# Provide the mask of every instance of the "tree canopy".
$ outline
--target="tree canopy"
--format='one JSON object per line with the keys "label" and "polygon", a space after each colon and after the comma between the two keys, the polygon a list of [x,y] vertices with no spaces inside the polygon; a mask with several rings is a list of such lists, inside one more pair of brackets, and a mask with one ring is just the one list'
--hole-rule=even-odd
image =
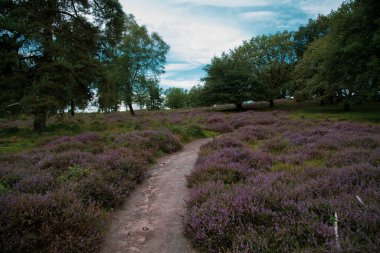
{"label": "tree canopy", "polygon": [[125,23],[127,28],[125,32],[123,33],[121,42],[117,46],[110,64],[110,71],[115,84],[121,95],[118,102],[122,102],[129,107],[130,113],[134,116],[134,112],[132,104],[137,97],[135,96],[140,96],[139,100],[141,101],[141,91],[144,87],[148,90],[153,84],[152,80],[156,80],[160,75],[164,73],[164,66],[166,62],[166,55],[169,51],[169,47],[157,33],[149,33],[145,26],[141,26],[137,24],[132,15],[126,16]]}
{"label": "tree canopy", "polygon": [[184,108],[188,106],[188,94],[187,90],[180,88],[173,87],[168,89],[165,92],[165,106],[171,109],[177,109]]}
{"label": "tree canopy", "polygon": [[[124,14],[121,6],[117,0],[94,0],[90,1],[74,0],[50,0],[46,1],[36,0],[15,1],[11,0],[5,0],[0,3],[1,14],[0,19],[0,40],[2,45],[1,56],[5,60],[1,62],[1,89],[6,93],[5,98],[0,106],[7,107],[9,103],[19,103],[23,109],[35,115],[34,127],[37,131],[45,129],[47,113],[66,108],[66,105],[85,104],[92,95],[90,84],[94,83],[98,77],[97,73],[100,67],[98,57],[107,45],[114,45],[119,38],[124,28],[123,24]],[[7,80],[13,80],[9,84]]]}
{"label": "tree canopy", "polygon": [[286,95],[287,91],[287,86],[291,79],[291,74],[296,58],[291,33],[287,31],[268,36],[257,36],[248,41],[244,41],[242,45],[227,53],[223,53],[221,57],[214,57],[209,65],[205,66],[206,76],[202,79],[205,83],[204,88],[205,98],[208,103],[234,103],[238,109],[241,109],[244,101],[251,100],[269,100],[272,104],[274,99]]}
{"label": "tree canopy", "polygon": [[332,103],[344,101],[344,107],[347,111],[351,104],[363,102],[378,97],[380,93],[380,2],[373,0],[355,0],[344,2],[337,11],[332,12],[328,15],[319,15],[315,20],[311,19],[306,25],[302,25],[296,32],[279,32],[275,34],[257,36],[228,52],[223,53],[220,57],[214,57],[205,68],[204,86],[197,89],[198,99],[207,104],[233,103],[240,109],[243,102],[251,100],[262,100],[269,101],[272,107],[274,99],[295,96],[296,100],[317,99],[323,103],[327,101]]}
{"label": "tree canopy", "polygon": [[84,108],[96,98],[100,111],[116,111],[123,103],[129,106],[133,114],[132,103],[143,98],[137,98],[138,92],[144,91],[143,97],[148,97],[149,108],[158,108],[162,102],[161,92],[158,86],[159,75],[163,73],[167,54],[169,47],[157,33],[149,33],[145,27],[138,25],[133,16],[125,14],[118,0],[27,0],[23,1],[5,0],[0,2],[0,90],[0,115],[26,113],[34,114],[34,129],[38,131],[44,130],[48,114],[54,114],[69,108],[73,116],[76,108]]}
{"label": "tree canopy", "polygon": [[329,31],[326,35],[312,42],[297,65],[294,75],[302,90],[310,95],[324,99],[328,98],[333,99],[344,100],[345,110],[349,109],[350,104],[357,102],[362,102],[367,100],[380,91],[379,72],[380,68],[379,61],[380,57],[379,44],[377,39],[379,32],[379,15],[380,6],[377,1],[367,0],[359,0],[343,3],[339,9],[329,15],[330,22]]}

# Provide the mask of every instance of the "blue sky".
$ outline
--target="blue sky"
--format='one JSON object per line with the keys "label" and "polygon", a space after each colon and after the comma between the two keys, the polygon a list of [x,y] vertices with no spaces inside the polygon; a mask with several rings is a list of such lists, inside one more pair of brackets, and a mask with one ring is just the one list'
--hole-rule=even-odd
{"label": "blue sky", "polygon": [[336,10],[343,1],[339,0],[120,0],[126,13],[134,14],[139,24],[147,26],[148,30],[158,32],[171,47],[166,68],[166,73],[161,78],[161,84],[163,88],[173,87],[190,88],[200,82],[200,78],[204,75],[203,66],[208,63],[214,55],[218,56],[223,52],[240,45],[242,41],[257,35],[272,33],[285,30],[294,31],[302,24],[306,24],[309,18],[315,18],[319,14],[327,14],[332,10]]}

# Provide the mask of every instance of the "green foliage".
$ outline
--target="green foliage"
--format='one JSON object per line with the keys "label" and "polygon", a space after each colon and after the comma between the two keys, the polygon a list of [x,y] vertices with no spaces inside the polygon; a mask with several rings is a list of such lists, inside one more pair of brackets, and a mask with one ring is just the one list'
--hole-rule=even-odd
{"label": "green foliage", "polygon": [[2,94],[6,94],[7,98],[0,105],[2,107],[1,111],[27,112],[34,115],[34,128],[39,131],[44,130],[48,113],[53,113],[66,108],[69,104],[74,112],[75,107],[84,107],[92,96],[91,85],[99,79],[100,62],[96,56],[108,45],[112,46],[120,35],[123,25],[120,21],[125,17],[120,4],[115,0],[84,1],[74,0],[69,4],[61,0],[45,1],[32,0],[22,1],[11,1],[7,0],[0,3],[2,27],[0,31],[1,55],[0,67],[1,75],[0,81]]}
{"label": "green foliage", "polygon": [[200,85],[196,85],[191,88],[188,93],[188,101],[189,107],[195,108],[196,107],[206,106],[205,101],[204,87]]}
{"label": "green foliage", "polygon": [[173,87],[168,89],[165,91],[165,106],[170,108],[171,109],[178,109],[187,107],[188,103],[188,99],[189,99],[187,90],[181,88],[177,88]]}
{"label": "green foliage", "polygon": [[301,61],[298,63],[294,74],[300,90],[308,91],[311,96],[315,96],[322,101],[328,99],[333,102],[337,100],[344,100],[345,110],[348,110],[350,105],[358,102],[360,103],[373,97],[380,91],[379,66],[379,60],[380,54],[379,47],[379,43],[376,43],[379,30],[379,2],[371,0],[358,0],[344,3],[336,12],[329,14],[329,30],[328,34],[314,41],[305,52]]}
{"label": "green foliage", "polygon": [[[223,53],[222,57],[214,57],[209,65],[205,67],[206,75],[203,79],[205,83],[204,89],[194,88],[194,93],[203,95],[204,102],[211,104],[232,103],[236,105],[237,109],[241,109],[243,102],[250,100],[264,100],[271,101],[272,106],[274,99],[283,97],[289,93],[291,81],[291,75],[296,56],[292,39],[292,34],[286,31],[285,32],[254,37],[249,41],[245,41],[242,45],[227,53]],[[202,100],[202,95],[197,98]]]}
{"label": "green foliage", "polygon": [[140,108],[141,109],[145,108],[149,110],[156,110],[160,109],[163,105],[164,99],[162,93],[163,95],[163,90],[159,85],[159,84],[158,80],[153,79],[149,79],[145,80],[145,79],[140,82],[140,85],[136,87],[136,91],[133,98],[134,102],[138,104]]}
{"label": "green foliage", "polygon": [[277,98],[281,98],[288,94],[290,87],[291,79],[291,75],[296,58],[296,56],[292,39],[292,34],[286,31],[281,33],[277,33],[273,35],[266,36],[266,35],[254,37],[248,42],[244,42],[243,47],[246,47],[246,49],[251,58],[251,62],[255,67],[257,83],[258,83],[260,88],[259,91],[253,94],[253,98],[257,100],[260,99],[271,101],[271,105],[273,105],[273,100]]}
{"label": "green foliage", "polygon": [[58,180],[63,181],[61,182],[66,182],[71,180],[76,181],[87,175],[91,174],[91,170],[82,168],[83,167],[77,166],[69,166],[67,171],[62,175],[59,178],[58,176]]}
{"label": "green foliage", "polygon": [[293,38],[294,42],[295,50],[297,55],[297,59],[301,59],[304,53],[312,42],[327,35],[330,29],[330,21],[329,16],[319,15],[315,20],[309,19],[307,26],[301,25],[295,33]]}
{"label": "green foliage", "polygon": [[206,76],[202,79],[205,83],[204,88],[204,102],[209,105],[215,104],[232,103],[236,105],[237,109],[241,109],[243,102],[250,99],[253,88],[256,83],[254,72],[252,68],[252,64],[249,64],[249,59],[243,50],[243,48],[239,48],[232,50],[228,53],[223,53],[221,57],[214,57],[211,61],[211,63],[205,66]]}
{"label": "green foliage", "polygon": [[132,103],[137,100],[137,102],[144,105],[150,103],[152,108],[157,108],[160,97],[157,79],[160,75],[164,73],[164,65],[166,62],[166,55],[169,51],[169,47],[157,33],[149,33],[145,26],[141,26],[137,24],[132,15],[128,15],[125,20],[125,25],[127,29],[123,32],[122,42],[118,44],[109,66],[109,72],[115,82],[117,92],[113,94],[121,96],[116,101],[125,103],[129,108],[133,116],[134,114]]}
{"label": "green foliage", "polygon": [[1,182],[0,183],[0,194],[6,193],[8,191],[8,187]]}

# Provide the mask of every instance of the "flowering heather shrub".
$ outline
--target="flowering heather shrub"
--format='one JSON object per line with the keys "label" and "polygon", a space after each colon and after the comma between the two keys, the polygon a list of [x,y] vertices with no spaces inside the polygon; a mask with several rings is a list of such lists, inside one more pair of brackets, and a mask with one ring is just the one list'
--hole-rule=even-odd
{"label": "flowering heather shrub", "polygon": [[182,146],[178,138],[174,135],[168,131],[143,131],[142,134],[143,136],[148,138],[148,140],[149,140],[147,144],[148,148],[158,149],[165,153],[171,153],[180,150]]}
{"label": "flowering heather shrub", "polygon": [[205,156],[198,158],[197,167],[187,179],[190,186],[201,183],[205,181],[221,181],[226,184],[235,183],[245,179],[250,173],[256,173],[261,170],[268,170],[271,165],[271,157],[261,152],[253,151],[247,148],[223,148]]}
{"label": "flowering heather shrub", "polygon": [[222,133],[232,132],[234,129],[232,125],[228,122],[215,122],[217,123],[209,124],[207,125],[207,129],[213,131],[217,132]]}
{"label": "flowering heather shrub", "polygon": [[111,171],[113,172],[101,173],[94,173],[82,180],[81,184],[78,184],[75,190],[79,195],[84,203],[96,203],[102,207],[107,209],[116,207],[121,205],[124,201],[127,195],[131,189],[135,186],[135,182],[126,180],[122,180],[123,176],[124,176],[122,172],[118,171]]}
{"label": "flowering heather shrub", "polygon": [[314,150],[307,147],[306,146],[304,150],[296,150],[290,149],[288,152],[284,153],[277,153],[275,156],[275,160],[286,164],[301,165],[303,165],[306,161],[316,159],[324,159],[326,158],[326,154],[322,153],[324,152],[320,150]]}
{"label": "flowering heather shrub", "polygon": [[[264,113],[261,121],[261,113],[255,113],[255,118],[250,126],[245,124],[227,137],[218,138],[203,146],[195,168],[188,178],[190,193],[187,200],[187,214],[185,218],[185,233],[196,246],[207,252],[335,252],[337,243],[334,229],[335,211],[338,215],[339,242],[343,252],[376,252],[380,250],[380,214],[379,210],[380,186],[379,147],[380,127],[344,122],[298,120],[294,121],[281,118],[269,118],[277,115]],[[255,143],[255,151],[250,150],[243,145],[251,146]],[[259,161],[264,165],[255,165],[253,161]]]}
{"label": "flowering heather shrub", "polygon": [[55,152],[61,152],[71,150],[76,150],[85,151],[93,153],[99,153],[103,151],[102,137],[98,133],[90,132],[86,132],[73,137],[67,136],[63,136],[55,139],[49,142],[40,149],[44,151]]}
{"label": "flowering heather shrub", "polygon": [[101,232],[104,225],[104,220],[102,212],[95,206],[91,204],[86,206],[72,192],[58,191],[59,192],[44,194],[16,194],[0,195],[0,219],[1,223],[0,230],[0,251],[5,252],[95,252],[101,241]]}
{"label": "flowering heather shrub", "polygon": [[360,149],[349,147],[344,149],[336,152],[327,160],[326,165],[330,167],[340,167],[352,165],[365,162],[369,159],[371,155],[371,151],[366,149]]}
{"label": "flowering heather shrub", "polygon": [[234,126],[231,123],[229,119],[227,118],[225,114],[221,113],[216,113],[212,115],[208,117],[207,116],[204,122],[203,122],[206,128],[206,129],[217,132],[224,133],[231,132],[234,130]]}
{"label": "flowering heather shrub", "polygon": [[225,186],[225,184],[221,181],[212,181],[202,184],[198,184],[197,187],[192,188],[187,199],[186,204],[187,208],[192,208],[193,206],[200,205],[208,199],[209,197],[217,195],[218,193],[223,191]]}
{"label": "flowering heather shrub", "polygon": [[214,139],[214,140],[203,145],[200,150],[201,155],[206,155],[212,153],[212,152],[220,149],[229,147],[230,148],[242,148],[244,145],[239,141],[231,137],[227,136],[222,136],[224,137]]}
{"label": "flowering heather shrub", "polygon": [[280,153],[286,149],[288,145],[288,141],[286,139],[277,137],[275,138],[264,141],[261,147],[263,151],[271,153]]}
{"label": "flowering heather shrub", "polygon": [[56,188],[56,181],[51,175],[49,172],[44,172],[46,173],[41,172],[40,174],[36,174],[28,176],[23,178],[14,185],[13,190],[16,191],[24,193],[39,193],[43,194]]}
{"label": "flowering heather shrub", "polygon": [[88,133],[83,133],[78,135],[73,138],[74,140],[83,143],[89,143],[93,142],[100,141],[102,140],[101,136],[97,133],[93,132],[86,132]]}
{"label": "flowering heather shrub", "polygon": [[[0,155],[0,252],[97,252],[104,230],[104,225],[106,218],[103,214],[112,209],[121,206],[132,189],[144,179],[145,173],[149,165],[155,158],[163,153],[175,152],[181,148],[181,144],[178,138],[167,130],[152,130],[148,131],[136,131],[128,133],[114,134],[109,136],[91,132],[87,132],[74,136],[65,136],[59,137],[31,150],[16,154]],[[117,121],[116,117],[108,120]]]}
{"label": "flowering heather shrub", "polygon": [[41,170],[49,170],[56,175],[59,175],[63,173],[71,166],[78,166],[88,168],[94,167],[97,162],[94,154],[88,152],[76,151],[66,151],[61,153],[56,154],[52,153],[53,154],[48,154],[40,161],[35,165],[35,168]]}
{"label": "flowering heather shrub", "polygon": [[248,111],[246,112],[245,112],[233,115],[230,121],[230,122],[236,130],[237,129],[248,125],[252,125],[252,122],[254,122],[254,114],[252,111]]}
{"label": "flowering heather shrub", "polygon": [[240,128],[236,131],[236,133],[239,139],[240,140],[248,142],[254,142],[257,140],[261,140],[268,139],[276,135],[277,130],[273,127],[263,126],[258,126],[252,125],[254,126],[247,126]]}
{"label": "flowering heather shrub", "polygon": [[118,144],[115,146],[122,146],[129,147],[134,149],[151,150],[159,150],[165,153],[169,153],[177,151],[181,149],[181,144],[179,140],[175,135],[168,131],[135,131],[135,132],[119,134],[115,134],[110,137],[112,141]]}

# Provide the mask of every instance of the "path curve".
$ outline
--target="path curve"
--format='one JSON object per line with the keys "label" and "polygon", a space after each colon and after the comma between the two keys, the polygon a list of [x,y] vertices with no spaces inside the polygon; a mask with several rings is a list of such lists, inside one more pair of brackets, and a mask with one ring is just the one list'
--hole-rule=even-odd
{"label": "path curve", "polygon": [[181,151],[159,159],[156,166],[151,170],[147,179],[133,191],[122,210],[115,212],[112,223],[101,252],[106,253],[142,252],[147,253],[153,252],[172,253],[191,253],[196,251],[190,247],[189,243],[183,235],[182,230],[182,218],[185,213],[184,201],[188,191],[185,176],[189,174],[193,168],[197,158],[200,146],[209,141],[209,139],[201,139],[186,145]]}

